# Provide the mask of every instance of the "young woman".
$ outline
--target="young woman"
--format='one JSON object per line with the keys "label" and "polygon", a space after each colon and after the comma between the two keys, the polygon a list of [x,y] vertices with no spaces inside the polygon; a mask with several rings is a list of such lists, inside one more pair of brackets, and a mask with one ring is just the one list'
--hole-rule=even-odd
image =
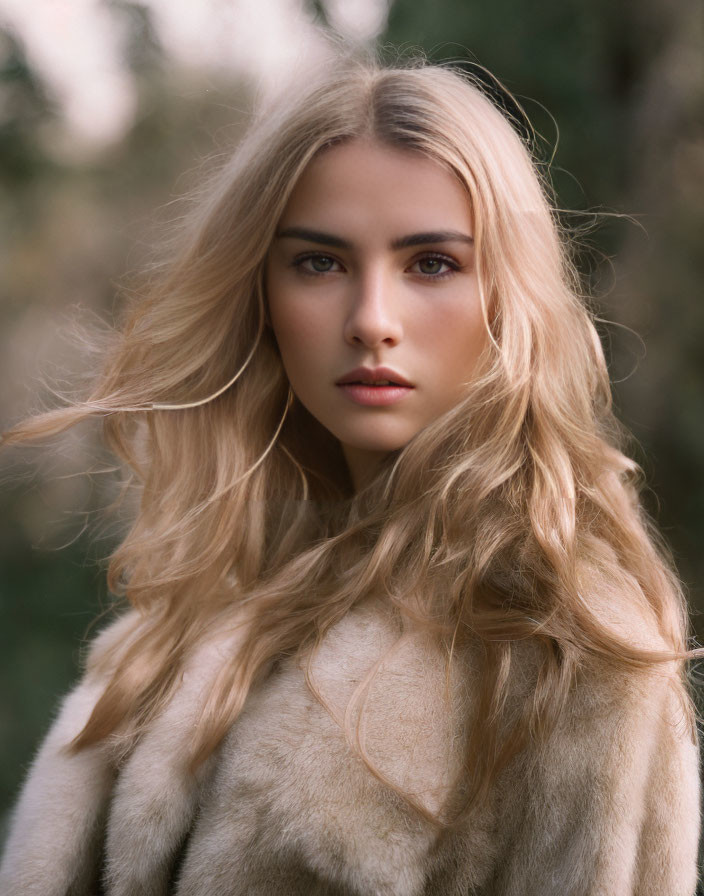
{"label": "young woman", "polygon": [[67,697],[34,762],[16,809],[0,875],[2,893],[215,896],[290,894],[563,896],[688,895],[695,891],[699,809],[698,761],[692,704],[685,685],[686,617],[680,585],[637,498],[638,468],[623,452],[601,346],[536,166],[511,123],[471,79],[449,69],[422,65],[394,69],[353,61],[263,112],[196,208],[173,259],[129,312],[93,392],[84,402],[23,423],[6,436],[8,442],[51,435],[90,415],[103,417],[107,439],[141,489],[134,526],[112,558],[109,583],[133,605],[93,642],[83,679]]}

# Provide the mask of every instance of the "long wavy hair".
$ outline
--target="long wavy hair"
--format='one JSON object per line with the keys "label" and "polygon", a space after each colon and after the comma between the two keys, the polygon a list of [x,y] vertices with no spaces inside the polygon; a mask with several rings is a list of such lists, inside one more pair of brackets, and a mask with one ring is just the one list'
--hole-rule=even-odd
{"label": "long wavy hair", "polygon": [[[126,730],[138,732],[164,707],[194,646],[241,611],[248,620],[244,647],[223,665],[194,734],[191,757],[194,767],[212,753],[241,711],[251,688],[269,672],[278,657],[314,649],[329,628],[365,597],[379,594],[436,636],[451,652],[471,643],[483,647],[477,704],[467,743],[468,809],[487,794],[500,769],[532,738],[548,735],[565,706],[584,657],[597,657],[621,670],[639,670],[687,654],[687,622],[681,587],[665,546],[638,501],[643,473],[625,453],[628,436],[613,415],[608,374],[594,319],[572,260],[570,235],[561,228],[548,185],[524,138],[475,76],[421,62],[394,67],[354,59],[257,113],[242,143],[200,194],[171,258],[156,271],[115,335],[100,376],[87,399],[22,422],[4,436],[7,443],[54,435],[86,417],[102,417],[106,440],[128,469],[141,498],[132,528],[110,559],[109,586],[140,610],[140,625],[105,660],[109,683],[72,748],[80,749]],[[264,271],[267,254],[290,193],[311,159],[331,145],[361,137],[422,155],[452,171],[466,189],[474,218],[478,281],[489,339],[482,365],[462,400],[385,460],[373,481],[355,493],[338,442],[299,403],[289,386],[267,316]],[[529,638],[539,649],[539,665],[526,707],[506,729],[507,695],[517,645]],[[610,601],[647,620],[658,637],[647,645],[618,632],[606,617]]]}

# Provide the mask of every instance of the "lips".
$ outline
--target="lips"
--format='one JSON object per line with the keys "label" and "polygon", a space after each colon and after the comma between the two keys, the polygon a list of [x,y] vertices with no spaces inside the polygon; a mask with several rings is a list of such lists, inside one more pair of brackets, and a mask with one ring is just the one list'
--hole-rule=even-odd
{"label": "lips", "polygon": [[361,367],[353,370],[344,375],[337,381],[336,385],[351,384],[357,384],[373,386],[401,386],[413,388],[412,384],[400,373],[388,367],[383,367],[371,368]]}
{"label": "lips", "polygon": [[383,406],[394,405],[406,398],[414,391],[413,387],[398,385],[373,385],[349,382],[336,385],[349,400],[358,405],[371,406]]}

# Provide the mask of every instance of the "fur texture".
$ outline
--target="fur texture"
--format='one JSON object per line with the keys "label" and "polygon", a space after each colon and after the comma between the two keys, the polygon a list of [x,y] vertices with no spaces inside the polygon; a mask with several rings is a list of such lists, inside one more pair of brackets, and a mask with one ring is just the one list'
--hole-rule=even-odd
{"label": "fur texture", "polygon": [[[300,662],[285,659],[253,693],[222,746],[195,777],[184,772],[184,759],[202,700],[225,657],[237,648],[238,635],[224,634],[195,653],[166,711],[143,735],[123,762],[114,743],[70,755],[61,750],[81,728],[103,685],[90,662],[84,679],[66,700],[33,765],[18,803],[0,874],[2,896],[93,896],[101,879],[107,896],[246,896],[304,896],[468,896],[692,896],[695,890],[699,815],[698,754],[682,715],[678,681],[668,669],[627,675],[585,665],[568,711],[547,743],[525,751],[503,772],[486,805],[460,828],[440,830],[399,796],[386,782],[400,786],[423,811],[437,813],[462,785],[460,759],[473,699],[472,678],[480,657],[469,652],[455,659],[446,682],[444,653],[432,641],[381,603],[370,601],[358,607],[330,632],[311,662],[310,677],[316,696],[306,684]],[[529,690],[535,662],[530,646],[525,644],[513,672],[512,698],[518,706]],[[115,638],[122,639],[138,620],[132,612],[97,638],[94,657]],[[353,729],[364,701],[361,743],[353,750],[344,733],[346,721]],[[378,774],[371,773],[356,751],[362,748]]]}

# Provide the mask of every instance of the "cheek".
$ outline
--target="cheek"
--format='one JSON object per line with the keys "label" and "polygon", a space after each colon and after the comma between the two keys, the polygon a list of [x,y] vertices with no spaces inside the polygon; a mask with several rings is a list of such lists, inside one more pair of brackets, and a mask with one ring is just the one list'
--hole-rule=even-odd
{"label": "cheek", "polygon": [[479,300],[477,296],[476,301],[448,307],[444,311],[428,317],[418,331],[419,344],[426,346],[430,359],[434,359],[440,380],[447,385],[458,384],[470,378],[476,367],[477,360],[487,344],[488,338]]}
{"label": "cheek", "polygon": [[294,384],[302,385],[301,378],[316,372],[323,362],[330,337],[331,323],[324,312],[324,308],[313,305],[309,298],[299,301],[290,289],[283,293],[270,290],[269,305],[272,327],[287,375]]}
{"label": "cheek", "polygon": [[285,361],[289,360],[295,363],[305,362],[306,358],[311,358],[313,347],[320,347],[322,333],[319,324],[311,314],[289,306],[284,309],[272,309],[272,325],[280,350]]}

